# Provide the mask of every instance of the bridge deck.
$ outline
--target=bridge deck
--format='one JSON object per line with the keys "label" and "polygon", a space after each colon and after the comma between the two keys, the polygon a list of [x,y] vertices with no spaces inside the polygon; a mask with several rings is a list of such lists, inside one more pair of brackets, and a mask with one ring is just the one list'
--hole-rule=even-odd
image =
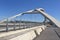
{"label": "bridge deck", "polygon": [[[42,34],[35,38],[34,40],[60,40],[59,36],[57,34],[59,32],[60,35],[60,31],[59,30],[56,30],[56,29],[54,30],[54,28],[48,28],[41,33]],[[55,30],[57,31],[55,32]],[[57,33],[56,33],[57,32]]]}

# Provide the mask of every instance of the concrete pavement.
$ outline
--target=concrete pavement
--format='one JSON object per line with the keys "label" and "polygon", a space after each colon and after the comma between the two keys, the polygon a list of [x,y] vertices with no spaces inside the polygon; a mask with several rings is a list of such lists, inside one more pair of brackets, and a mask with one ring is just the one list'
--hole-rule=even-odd
{"label": "concrete pavement", "polygon": [[[59,36],[57,35],[54,29],[55,28],[48,28],[42,32],[41,35],[40,35],[33,40],[60,40]],[[59,30],[55,30],[58,32],[59,31],[60,32]]]}

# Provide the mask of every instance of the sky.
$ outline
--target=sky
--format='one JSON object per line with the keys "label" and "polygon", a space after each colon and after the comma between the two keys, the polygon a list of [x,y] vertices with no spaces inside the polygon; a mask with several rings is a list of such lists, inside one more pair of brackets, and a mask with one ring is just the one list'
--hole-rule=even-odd
{"label": "sky", "polygon": [[[22,12],[24,12],[32,9],[41,8],[45,9],[45,12],[57,19],[59,22],[60,20],[60,0],[0,0],[0,20],[11,17],[12,16],[13,16]],[[21,19],[24,18],[22,19],[29,20],[42,21],[42,17],[43,18],[41,15],[37,14],[31,14],[33,15],[29,14],[31,15],[24,14],[26,15],[23,15],[23,17],[21,17]]]}

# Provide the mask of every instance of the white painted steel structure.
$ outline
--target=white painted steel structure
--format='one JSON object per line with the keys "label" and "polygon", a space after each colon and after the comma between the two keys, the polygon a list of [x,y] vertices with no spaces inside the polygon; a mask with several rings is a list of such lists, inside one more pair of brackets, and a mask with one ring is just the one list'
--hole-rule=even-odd
{"label": "white painted steel structure", "polygon": [[[26,14],[38,13],[42,14],[42,15],[51,21],[58,27],[60,27],[60,23],[53,17],[49,15],[45,12],[44,13],[44,9],[40,8],[37,9],[33,10],[32,10],[25,12],[18,14],[7,19],[10,20],[18,16],[23,16],[21,15],[28,13]],[[4,21],[3,19],[0,23],[1,23],[7,20],[6,18]]]}

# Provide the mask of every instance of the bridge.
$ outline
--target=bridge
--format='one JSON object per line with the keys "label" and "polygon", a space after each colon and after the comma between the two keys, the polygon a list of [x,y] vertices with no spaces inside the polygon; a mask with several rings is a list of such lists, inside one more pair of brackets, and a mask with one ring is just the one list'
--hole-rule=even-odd
{"label": "bridge", "polygon": [[[60,30],[59,32],[60,28],[60,23],[53,17],[47,14],[43,8],[37,8],[39,9],[30,10],[16,15],[9,18],[5,19],[1,21],[0,22],[0,40],[60,40]],[[29,21],[15,20],[11,20],[13,19],[19,16],[20,16],[20,17],[24,15],[25,14],[40,14],[44,17],[44,21],[42,22],[37,22]]]}

